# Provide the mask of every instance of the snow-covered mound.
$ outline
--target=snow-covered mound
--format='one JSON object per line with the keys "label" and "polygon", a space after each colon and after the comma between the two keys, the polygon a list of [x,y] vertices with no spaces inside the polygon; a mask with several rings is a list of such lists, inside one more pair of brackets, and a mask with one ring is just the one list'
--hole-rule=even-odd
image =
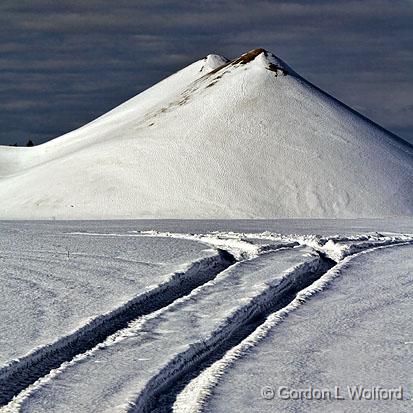
{"label": "snow-covered mound", "polygon": [[337,217],[408,216],[413,214],[413,150],[412,146],[368,120],[306,81],[274,55],[262,49],[256,49],[230,62],[223,57],[211,55],[185,68],[85,126],[37,147],[29,148],[0,147],[0,218],[8,218],[213,218]]}

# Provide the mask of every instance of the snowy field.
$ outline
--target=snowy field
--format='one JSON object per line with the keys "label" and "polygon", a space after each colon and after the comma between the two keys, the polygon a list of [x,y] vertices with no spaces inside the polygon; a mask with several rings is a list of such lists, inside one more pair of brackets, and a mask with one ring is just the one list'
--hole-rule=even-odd
{"label": "snowy field", "polygon": [[[0,398],[1,412],[168,412],[216,412],[411,411],[413,394],[411,389],[413,312],[413,223],[411,219],[381,220],[169,221],[46,221],[0,221]],[[309,388],[339,393],[346,400],[313,400],[285,396]],[[381,388],[376,399],[351,400],[347,387]],[[393,400],[376,400],[392,391]]]}

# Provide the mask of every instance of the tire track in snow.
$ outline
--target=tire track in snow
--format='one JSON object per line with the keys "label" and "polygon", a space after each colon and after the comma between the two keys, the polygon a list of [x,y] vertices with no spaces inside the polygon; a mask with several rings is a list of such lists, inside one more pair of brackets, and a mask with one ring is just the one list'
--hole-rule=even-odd
{"label": "tire track in snow", "polygon": [[[64,362],[60,365],[46,373],[33,383],[26,387],[5,406],[0,409],[1,412],[15,412],[20,411],[21,404],[27,398],[49,382],[57,377],[62,372],[69,367],[90,356],[93,357],[94,352],[98,351],[106,346],[110,346],[119,341],[128,337],[136,329],[148,318],[152,318],[167,308],[167,305],[147,314],[142,317],[138,317],[131,323],[123,329],[118,329],[113,334],[97,344],[92,348],[82,353],[77,354],[71,359]],[[291,243],[286,242],[284,243],[278,243],[274,245],[268,244],[264,245],[263,252],[264,254],[278,250],[287,250],[299,244],[295,242]],[[168,307],[172,306],[176,303],[190,299],[190,298],[195,291],[200,289],[207,284],[214,283],[214,279],[224,271],[224,269],[209,280],[188,292],[188,294],[177,298]],[[236,261],[233,256],[224,250],[217,248],[221,255],[229,256],[231,262],[227,264],[225,270],[242,262]],[[216,246],[215,242],[206,242],[206,244]],[[220,240],[218,245],[223,245],[224,240]],[[253,256],[247,260],[255,258],[255,254],[250,254]],[[261,245],[257,248],[261,250]],[[250,255],[247,251],[246,255]]]}
{"label": "tire track in snow", "polygon": [[[169,306],[139,319],[127,328],[115,334],[89,352],[79,355],[72,361],[63,365],[25,390],[2,411],[6,412],[29,411],[60,411],[63,405],[59,406],[62,400],[60,396],[47,394],[56,383],[59,389],[58,381],[65,383],[66,374],[71,375],[70,368],[82,370],[81,377],[93,384],[101,375],[89,377],[87,363],[95,363],[100,360],[99,354],[112,359],[110,349],[123,353],[122,344],[128,345],[127,341],[132,340],[132,350],[137,357],[148,357],[152,359],[162,347],[159,341],[152,350],[147,351],[147,336],[150,331],[165,344],[174,348],[160,365],[156,375],[149,374],[142,388],[133,411],[143,412],[152,410],[152,402],[159,393],[163,393],[169,384],[174,384],[183,372],[194,368],[208,356],[214,356],[216,350],[221,348],[222,343],[235,344],[227,338],[239,341],[245,324],[253,323],[264,312],[270,309],[276,299],[278,305],[285,305],[283,299],[290,300],[289,292],[299,290],[308,277],[316,278],[318,270],[326,264],[318,254],[305,247],[295,249],[281,248],[283,258],[279,258],[278,251],[267,252],[262,255],[243,262],[238,262],[211,281],[199,287],[188,295],[177,300]],[[212,324],[206,323],[211,329],[199,331],[195,329],[195,333],[200,332],[188,346],[181,349],[180,338],[174,343],[169,341],[169,333],[174,327],[167,323],[182,314],[187,314],[189,318],[200,302],[208,307],[219,291],[223,291],[222,299],[224,303],[214,310],[218,313],[225,310]],[[99,405],[104,395],[100,396],[100,389],[93,399],[93,410],[106,411],[128,411],[135,399],[135,391],[132,387],[127,404]],[[240,289],[236,295],[240,300],[240,304],[234,307],[226,291],[240,270],[245,283],[239,282]],[[52,403],[42,406],[29,406],[30,400],[38,400],[45,397]],[[68,382],[62,389],[63,393],[74,400],[72,391],[76,391]],[[121,365],[120,360],[115,357],[113,366]],[[121,384],[122,380],[117,374],[114,381]],[[135,338],[142,334],[142,341],[135,342]],[[186,315],[184,319],[179,328],[186,324]],[[130,372],[126,365],[126,378]],[[88,407],[85,411],[92,411],[87,401]],[[76,402],[69,408],[74,409]],[[161,336],[165,330],[167,336]],[[52,400],[58,400],[55,406]],[[129,358],[131,353],[126,349]],[[105,381],[104,388],[109,383]],[[155,363],[156,371],[159,366]],[[103,353],[106,348],[108,352]]]}
{"label": "tire track in snow", "polygon": [[[298,243],[309,245],[318,250],[324,256],[336,255],[338,250],[342,254],[347,254],[346,247],[334,245],[328,245],[324,243],[319,245],[316,240],[311,237],[308,239],[298,239],[292,236],[287,237],[273,236],[267,233],[262,236],[262,239],[279,242],[276,246],[267,245],[263,246],[256,246],[238,237],[246,234],[212,234],[202,235],[186,234],[160,233],[148,232],[147,235],[156,236],[168,236],[187,239],[193,239],[209,245],[213,245],[218,249],[223,246],[230,251],[230,255],[223,249],[219,253],[226,255],[226,260],[236,261],[232,255],[237,255],[238,258],[242,260],[248,257],[253,257],[259,255],[264,252],[285,247],[292,247]],[[378,242],[385,243],[399,242],[407,237],[403,238],[391,238],[385,239],[380,236]],[[37,378],[44,377],[50,370],[60,366],[61,362],[42,370],[42,374],[36,376]],[[232,335],[235,341],[231,344],[231,348],[241,341],[244,333],[240,332],[241,338],[236,338],[238,334]],[[83,352],[77,351],[72,356],[63,358],[63,361],[69,361],[75,356],[80,356]],[[167,397],[167,403],[171,408],[173,401],[170,391]],[[159,306],[154,308],[152,312],[165,307],[169,303],[165,301]],[[285,296],[285,300],[282,305],[287,305],[294,297],[289,297]],[[185,381],[178,378],[178,382],[174,384],[180,388]],[[29,384],[34,383],[33,376],[28,383],[19,389],[22,390]],[[99,235],[106,236],[107,234],[88,234],[82,233],[82,235]],[[107,336],[101,339],[96,345],[102,343]],[[121,327],[115,329],[114,333],[120,332]],[[168,293],[166,286],[164,292],[159,294],[164,294]],[[143,236],[141,235],[130,235],[126,234],[123,236]],[[178,299],[186,293],[182,293],[177,296]],[[117,234],[108,234],[110,236],[121,236]],[[366,247],[369,241],[367,240],[363,246]],[[250,234],[254,239],[257,234]],[[88,346],[85,351],[93,347],[94,346]],[[330,248],[334,253],[329,253]],[[279,244],[281,240],[285,244]],[[231,264],[226,261],[228,267]],[[1,370],[0,372],[0,381],[1,379]],[[162,398],[164,394],[159,395]],[[175,390],[174,397],[177,393]],[[276,310],[272,307],[272,311]],[[352,252],[349,249],[348,253]],[[188,278],[191,275],[187,274]],[[220,272],[218,271],[215,276]],[[169,387],[173,388],[173,385]]]}
{"label": "tire track in snow", "polygon": [[49,345],[34,350],[28,355],[15,361],[11,364],[0,370],[0,407],[10,402],[13,398],[63,364],[86,353],[105,341],[109,337],[127,327],[128,323],[142,316],[153,313],[167,306],[181,297],[185,296],[198,287],[213,279],[221,272],[233,264],[238,260],[242,260],[258,256],[260,252],[292,247],[297,246],[297,242],[287,241],[276,245],[268,244],[262,247],[237,237],[238,234],[195,234],[163,233],[156,231],[131,231],[125,234],[113,233],[71,232],[67,234],[74,235],[112,237],[130,237],[157,236],[193,240],[204,244],[217,250],[219,254],[215,257],[209,257],[195,262],[184,272],[178,272],[172,275],[169,281],[146,293],[107,314],[98,317],[72,334],[68,335]]}
{"label": "tire track in snow", "polygon": [[209,257],[203,258],[194,262],[184,271],[180,271],[171,275],[167,281],[127,302],[124,305],[94,319],[71,334],[62,338],[51,344],[34,350],[28,355],[13,362],[9,365],[0,369],[0,406],[8,403],[22,390],[66,361],[70,360],[77,355],[91,349],[117,331],[126,327],[129,322],[143,315],[151,313],[164,307],[198,287],[214,278],[218,274],[235,262],[235,258],[225,250],[217,249],[217,254]]}
{"label": "tire track in snow", "polygon": [[[212,350],[206,346],[203,353],[197,353],[194,362],[191,358],[186,362],[191,366],[188,370],[185,365],[182,371],[175,371],[171,374],[167,367],[158,377],[154,377],[143,392],[135,400],[130,402],[127,411],[132,412],[144,412],[155,411],[160,412],[171,411],[174,400],[179,392],[185,384],[213,362],[220,359],[227,351],[236,346],[257,329],[265,321],[266,317],[288,305],[302,289],[306,288],[315,280],[322,277],[326,272],[346,257],[361,251],[394,244],[400,244],[404,242],[411,242],[412,237],[407,235],[387,236],[377,235],[370,236],[354,237],[354,243],[346,244],[340,244],[341,238],[337,237],[336,242],[329,242],[325,239],[312,236],[299,237],[300,244],[309,245],[319,253],[320,259],[324,264],[324,270],[322,265],[312,274],[308,269],[301,274],[302,268],[295,269],[303,278],[301,286],[295,289],[291,288],[277,295],[277,306],[268,302],[261,303],[267,309],[256,315],[254,320],[245,319],[245,324],[239,326],[235,334],[224,336],[218,346]],[[280,241],[279,235],[273,237],[267,234],[269,240]],[[292,237],[281,237],[285,241]],[[203,361],[207,355],[209,360]],[[153,231],[149,235],[154,236]],[[166,236],[162,232],[160,236]],[[225,235],[219,234],[219,238]],[[247,237],[253,235],[248,233]],[[176,366],[171,367],[176,370]]]}
{"label": "tire track in snow", "polygon": [[227,351],[221,358],[210,363],[197,375],[193,375],[192,379],[188,378],[185,387],[181,386],[181,391],[177,388],[176,397],[172,406],[169,402],[164,408],[157,409],[158,412],[171,411],[174,413],[201,413],[213,391],[213,389],[217,386],[227,370],[240,358],[244,356],[249,350],[259,344],[260,341],[264,339],[271,329],[275,328],[279,324],[293,311],[308,301],[314,295],[321,291],[325,290],[335,278],[339,277],[343,268],[355,257],[377,250],[411,244],[413,241],[406,241],[372,247],[362,250],[359,245],[353,248],[348,248],[346,256],[327,271],[319,278],[311,284],[297,293],[294,299],[284,307],[268,315],[262,324],[258,325],[257,328],[241,341]]}
{"label": "tire track in snow", "polygon": [[324,274],[337,263],[322,253],[313,252],[317,258],[311,261],[298,264],[293,267],[283,276],[283,280],[280,284],[273,286],[269,285],[263,293],[253,299],[228,320],[221,330],[208,339],[192,344],[190,349],[184,353],[179,354],[155,376],[151,379],[140,393],[136,399],[128,401],[122,411],[131,413],[170,412],[177,396],[187,382],[197,376],[212,363],[222,358],[226,352],[235,347],[258,328],[265,320],[268,315],[284,307],[293,300],[297,293],[305,288]]}

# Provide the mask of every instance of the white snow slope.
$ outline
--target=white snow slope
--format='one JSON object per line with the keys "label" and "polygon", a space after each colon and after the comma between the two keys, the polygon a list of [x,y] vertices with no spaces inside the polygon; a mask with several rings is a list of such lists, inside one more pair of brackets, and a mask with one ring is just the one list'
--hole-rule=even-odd
{"label": "white snow slope", "polygon": [[185,68],[80,129],[33,148],[0,147],[0,218],[66,219],[111,218],[193,218],[360,217],[411,216],[413,212],[413,147],[363,117],[306,81],[275,56],[261,49],[256,49],[231,62],[219,56],[211,55]]}

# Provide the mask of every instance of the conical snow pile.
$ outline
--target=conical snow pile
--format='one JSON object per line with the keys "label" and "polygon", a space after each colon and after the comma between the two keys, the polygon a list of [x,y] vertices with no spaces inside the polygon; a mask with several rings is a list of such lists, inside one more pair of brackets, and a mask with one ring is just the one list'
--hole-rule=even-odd
{"label": "conical snow pile", "polygon": [[329,218],[408,216],[413,214],[413,147],[365,118],[303,79],[279,58],[262,49],[255,49],[232,61],[216,55],[211,55],[185,68],[92,122],[73,132],[34,148],[0,147],[0,218],[82,219],[95,218],[250,218],[306,217]]}

